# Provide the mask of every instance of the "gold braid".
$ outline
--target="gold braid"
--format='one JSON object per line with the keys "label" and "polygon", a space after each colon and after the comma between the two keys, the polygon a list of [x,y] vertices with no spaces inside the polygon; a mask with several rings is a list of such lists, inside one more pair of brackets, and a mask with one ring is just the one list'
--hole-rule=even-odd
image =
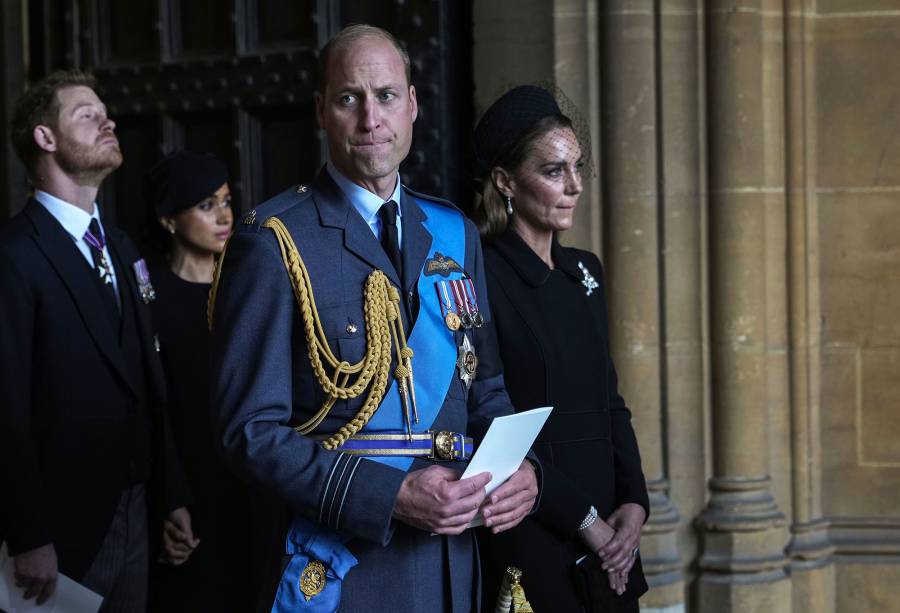
{"label": "gold braid", "polygon": [[[318,312],[308,271],[288,230],[277,217],[270,217],[261,225],[274,231],[301,315],[310,362],[316,379],[325,392],[326,398],[321,407],[310,419],[294,428],[298,433],[305,434],[316,428],[326,417],[337,399],[349,399],[357,397],[369,387],[369,392],[363,405],[354,417],[321,443],[323,447],[330,450],[337,448],[366,425],[379,406],[386,392],[391,360],[392,339],[399,357],[412,357],[412,350],[407,346],[399,311],[399,294],[381,271],[375,270],[368,276],[364,288],[364,314],[366,330],[366,351],[362,361],[352,365],[337,358],[329,346]],[[214,305],[224,256],[224,250],[215,269],[208,307],[208,321],[211,329]],[[401,361],[394,376],[409,376]],[[334,373],[329,377],[322,359]],[[358,373],[356,380],[349,386],[350,376]]]}

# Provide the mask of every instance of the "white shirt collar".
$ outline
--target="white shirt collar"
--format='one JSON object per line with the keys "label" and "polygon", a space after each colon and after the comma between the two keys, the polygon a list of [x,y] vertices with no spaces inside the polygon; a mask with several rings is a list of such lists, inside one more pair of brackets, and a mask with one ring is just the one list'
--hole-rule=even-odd
{"label": "white shirt collar", "polygon": [[401,196],[401,183],[398,171],[396,181],[395,188],[390,197],[386,200],[349,180],[337,170],[329,159],[326,165],[326,170],[354,207],[368,224],[372,225],[381,206],[392,199],[398,205],[398,217],[402,217]]}
{"label": "white shirt collar", "polygon": [[56,197],[44,191],[35,190],[34,197],[63,227],[76,241],[82,239],[89,226],[92,219],[97,219],[102,229],[102,221],[100,223],[99,208],[94,202],[93,211],[90,215],[79,207]]}

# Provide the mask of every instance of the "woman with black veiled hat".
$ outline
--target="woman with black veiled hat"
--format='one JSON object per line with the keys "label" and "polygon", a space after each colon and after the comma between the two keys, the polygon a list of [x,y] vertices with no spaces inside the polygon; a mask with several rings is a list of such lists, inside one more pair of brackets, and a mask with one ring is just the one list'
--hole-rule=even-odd
{"label": "woman with black veiled hat", "polygon": [[475,161],[483,183],[473,211],[483,237],[488,290],[507,389],[518,411],[549,405],[555,407],[533,447],[543,466],[542,496],[538,510],[513,529],[498,535],[481,528],[479,538],[484,580],[484,608],[491,611],[507,565],[523,570],[522,585],[535,611],[638,611],[638,597],[647,590],[638,555],[640,531],[649,510],[649,501],[629,409],[617,389],[617,378],[610,354],[602,265],[594,253],[561,246],[557,234],[571,227],[589,151],[584,132],[574,127],[572,119],[561,111],[556,96],[542,87],[522,86],[508,91],[487,110],[475,129]]}
{"label": "woman with black veiled hat", "polygon": [[[210,398],[210,344],[206,318],[207,301],[217,255],[221,253],[232,229],[233,219],[226,166],[220,159],[205,153],[178,151],[167,156],[145,177],[145,195],[166,244],[164,263],[150,270],[157,297],[152,305],[167,386],[169,415],[177,451],[187,473],[195,497],[191,512],[196,543],[181,544],[180,555],[163,560],[151,569],[150,612],[242,612],[252,610],[250,502],[244,487],[221,466],[216,449]],[[177,529],[167,523],[165,531]]]}

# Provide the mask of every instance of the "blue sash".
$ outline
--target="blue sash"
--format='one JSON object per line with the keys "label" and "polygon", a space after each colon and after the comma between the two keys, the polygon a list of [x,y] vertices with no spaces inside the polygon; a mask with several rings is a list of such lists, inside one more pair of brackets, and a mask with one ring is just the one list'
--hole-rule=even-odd
{"label": "blue sash", "polygon": [[[440,304],[436,299],[433,277],[427,276],[420,271],[417,286],[420,303],[419,313],[412,331],[407,340],[414,353],[412,362],[420,423],[412,425],[415,433],[429,430],[442,406],[456,367],[457,348],[453,333],[445,326]],[[461,214],[451,208],[414,199],[428,217],[423,224],[432,236],[432,244],[426,260],[434,258],[436,253],[451,257],[458,262],[465,262],[465,230]],[[393,379],[378,409],[362,431],[367,433],[396,432],[404,429],[404,412],[396,382]],[[368,456],[367,458],[407,471],[414,458],[398,457]]]}
{"label": "blue sash", "polygon": [[[340,604],[341,581],[358,561],[344,544],[349,539],[317,523],[295,516],[286,539],[285,552],[292,557],[282,576],[271,613],[286,613],[298,611],[335,612]],[[420,308],[414,327],[407,340],[414,354],[412,359],[419,423],[413,425],[414,432],[424,432],[430,429],[442,407],[456,368],[457,349],[453,333],[446,328],[434,285],[435,279],[420,272],[417,284],[420,301]],[[457,262],[465,262],[465,230],[462,215],[451,208],[414,198],[427,217],[423,224],[432,237],[432,244],[426,261],[434,258],[437,253],[453,258]],[[393,379],[378,409],[361,432],[371,433],[404,431],[404,411],[396,381]],[[308,600],[300,589],[300,575],[314,559],[322,562],[326,570],[325,589]],[[404,457],[365,456],[369,460],[380,462],[406,472],[414,458]]]}

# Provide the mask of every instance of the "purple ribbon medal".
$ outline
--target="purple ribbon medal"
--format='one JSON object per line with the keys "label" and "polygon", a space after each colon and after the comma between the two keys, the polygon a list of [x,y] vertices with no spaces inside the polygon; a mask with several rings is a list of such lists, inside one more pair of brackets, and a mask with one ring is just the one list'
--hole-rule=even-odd
{"label": "purple ribbon medal", "polygon": [[150,281],[149,271],[145,261],[143,258],[133,263],[133,269],[138,284],[141,297],[144,303],[148,304],[156,299],[156,293]]}

